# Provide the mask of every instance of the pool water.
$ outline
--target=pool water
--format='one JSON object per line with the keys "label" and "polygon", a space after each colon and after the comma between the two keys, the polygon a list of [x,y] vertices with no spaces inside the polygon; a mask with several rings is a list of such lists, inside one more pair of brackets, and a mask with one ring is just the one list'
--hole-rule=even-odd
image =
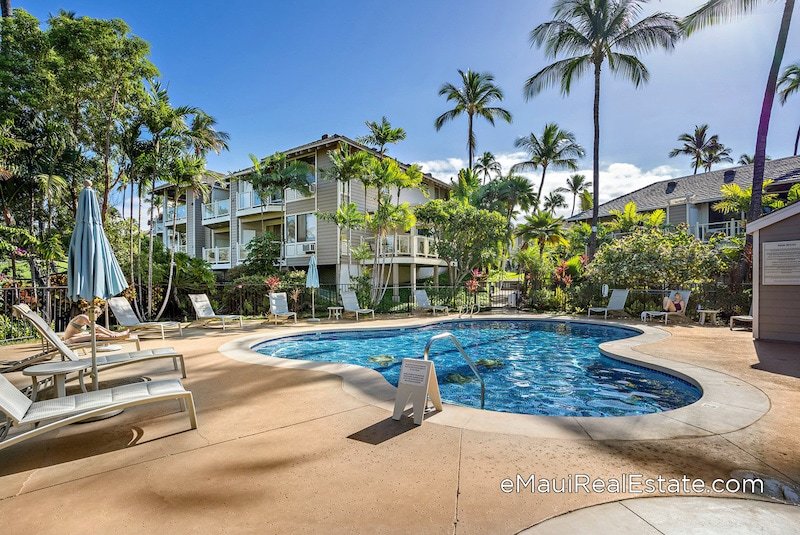
{"label": "pool water", "polygon": [[[636,336],[638,332],[631,329],[583,323],[534,320],[465,320],[438,323],[421,327],[312,333],[266,341],[253,349],[260,353],[279,358],[348,363],[375,369],[396,387],[403,358],[421,358],[426,344],[433,335],[448,331],[456,336],[475,363],[486,384],[485,408],[493,411],[560,416],[628,416],[659,412],[691,404],[700,398],[701,392],[697,387],[677,377],[607,357],[600,353],[598,345],[604,342]],[[447,339],[434,342],[430,355],[435,364],[442,398],[447,402],[480,408],[480,384],[460,354]]]}

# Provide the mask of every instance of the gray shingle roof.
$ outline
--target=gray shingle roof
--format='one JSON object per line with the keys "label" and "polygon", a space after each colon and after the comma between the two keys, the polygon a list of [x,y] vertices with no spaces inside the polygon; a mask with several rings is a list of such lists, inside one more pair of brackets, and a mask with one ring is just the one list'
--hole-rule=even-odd
{"label": "gray shingle roof", "polygon": [[[715,202],[721,199],[720,188],[724,183],[736,183],[745,188],[752,185],[753,165],[746,165],[660,181],[616,198],[599,206],[599,217],[608,217],[610,210],[621,210],[630,201],[635,202],[639,211],[648,211],[667,207],[671,200],[690,198],[691,203]],[[775,180],[776,186],[781,183],[800,182],[800,155],[768,161],[766,163],[765,178]],[[567,221],[578,221],[591,219],[592,213],[588,210],[571,217]]]}

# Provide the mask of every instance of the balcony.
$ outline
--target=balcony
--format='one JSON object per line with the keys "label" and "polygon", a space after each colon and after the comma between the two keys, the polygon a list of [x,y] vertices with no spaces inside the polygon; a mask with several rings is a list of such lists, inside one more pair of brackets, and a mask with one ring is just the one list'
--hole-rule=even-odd
{"label": "balcony", "polygon": [[303,257],[314,254],[316,251],[316,242],[314,241],[308,242],[286,243],[282,245],[281,258],[299,257]]}
{"label": "balcony", "polygon": [[715,223],[698,223],[696,226],[696,237],[702,241],[708,241],[712,236],[721,234],[727,237],[733,237],[738,235],[744,233],[744,221],[740,220],[731,220]]}
{"label": "balcony", "polygon": [[231,251],[230,247],[216,247],[212,248],[203,248],[203,259],[214,267],[216,266],[225,265],[230,266]]}
{"label": "balcony", "polygon": [[219,222],[229,219],[230,213],[230,199],[223,199],[206,204],[203,204],[202,211],[202,220],[203,224]]}
{"label": "balcony", "polygon": [[[286,191],[286,201],[289,202],[307,199],[313,198],[316,193],[316,182],[311,182],[309,185],[311,191],[309,195],[305,195],[298,191],[290,189]],[[313,177],[310,177],[310,182],[313,181]]]}
{"label": "balcony", "polygon": [[[400,257],[417,257],[438,259],[439,257],[435,250],[435,239],[430,237],[416,235],[402,234],[395,236],[388,236],[382,239],[381,251],[386,255]],[[369,238],[361,237],[360,244],[367,243],[372,251],[375,252],[375,237]],[[347,243],[345,239],[342,243],[342,256],[347,256]]]}
{"label": "balcony", "polygon": [[238,198],[237,214],[241,215],[242,212],[253,213],[260,211],[263,207],[273,211],[282,209],[282,198],[278,195],[274,195],[267,199],[262,199],[260,195],[255,191],[240,192]]}
{"label": "balcony", "polygon": [[[185,223],[187,215],[187,208],[185,204],[179,204],[177,208],[177,223]],[[172,206],[168,206],[166,210],[164,220],[168,225],[172,223],[174,219],[175,215],[175,208]]]}

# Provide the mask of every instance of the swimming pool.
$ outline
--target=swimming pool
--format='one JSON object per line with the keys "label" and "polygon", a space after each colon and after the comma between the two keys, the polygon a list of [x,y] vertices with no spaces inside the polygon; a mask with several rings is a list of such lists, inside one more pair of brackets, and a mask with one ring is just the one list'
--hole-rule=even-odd
{"label": "swimming pool", "polygon": [[[419,327],[319,332],[269,340],[252,348],[259,353],[280,358],[353,364],[377,370],[393,385],[397,385],[402,358],[421,358],[425,345],[433,335],[448,331],[453,333],[476,364],[486,384],[485,409],[494,411],[559,416],[625,416],[655,413],[691,404],[702,396],[699,388],[679,378],[657,371],[603,356],[597,347],[600,343],[636,336],[638,331],[622,327],[572,322],[537,320],[492,320],[446,321]],[[478,408],[480,404],[480,385],[463,358],[448,340],[434,343],[430,358],[435,362],[442,398],[447,402]]]}

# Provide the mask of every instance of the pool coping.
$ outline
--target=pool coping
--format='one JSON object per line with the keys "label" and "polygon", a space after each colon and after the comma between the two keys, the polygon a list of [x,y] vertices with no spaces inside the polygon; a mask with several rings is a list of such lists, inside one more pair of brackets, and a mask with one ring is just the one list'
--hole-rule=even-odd
{"label": "pool coping", "polygon": [[644,415],[604,417],[551,416],[496,412],[446,403],[443,411],[425,415],[426,422],[477,431],[519,435],[539,438],[577,440],[655,440],[700,437],[728,433],[747,427],[762,417],[770,408],[770,400],[761,390],[742,380],[722,372],[687,363],[648,355],[637,350],[637,346],[658,342],[672,336],[666,330],[648,325],[573,317],[530,314],[495,314],[470,318],[447,316],[385,320],[351,323],[293,325],[291,329],[279,328],[273,333],[261,333],[238,338],[219,347],[218,351],[228,358],[246,363],[284,368],[319,371],[339,376],[345,392],[361,401],[392,412],[396,389],[378,371],[352,364],[285,359],[263,355],[253,350],[253,346],[269,340],[297,335],[337,331],[398,329],[467,320],[536,320],[624,327],[641,333],[632,337],[599,344],[599,349],[606,356],[669,374],[689,382],[702,390],[702,397],[693,404],[668,411]]}

